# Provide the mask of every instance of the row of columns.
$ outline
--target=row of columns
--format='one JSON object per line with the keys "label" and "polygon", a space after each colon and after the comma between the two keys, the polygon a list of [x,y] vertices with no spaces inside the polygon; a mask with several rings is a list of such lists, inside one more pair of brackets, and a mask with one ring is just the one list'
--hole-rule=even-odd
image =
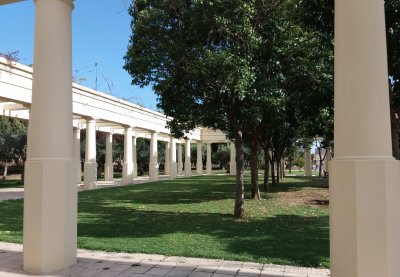
{"label": "row of columns", "polygon": [[[386,40],[384,1],[344,0],[335,0],[335,157],[330,166],[330,234],[331,276],[371,277],[375,276],[390,277],[400,276],[400,218],[397,213],[400,209],[399,162],[393,159],[391,151]],[[76,171],[72,138],[72,43],[71,12],[74,5],[72,0],[36,0],[34,56],[34,74],[32,88],[32,103],[29,123],[24,206],[23,241],[24,249],[23,254],[24,270],[36,273],[50,272],[76,264],[77,242],[77,193],[75,175]],[[207,155],[207,171],[211,171],[211,156]],[[88,164],[93,162],[93,151],[87,154]]]}
{"label": "row of columns", "polygon": [[[178,175],[183,175],[188,178],[192,175],[191,168],[191,141],[186,139],[185,146],[185,162],[183,165],[182,154],[182,144],[178,144],[178,148],[176,139],[171,138],[170,141],[165,143],[165,174],[170,176],[173,180]],[[94,119],[88,119],[86,123],[86,146],[84,168],[84,189],[90,189],[96,188],[97,178],[96,147],[96,123]],[[124,132],[124,157],[122,183],[129,184],[133,182],[133,179],[137,177],[137,167],[136,140],[131,127],[125,127]],[[149,176],[150,180],[155,181],[159,179],[159,169],[157,147],[157,143],[158,135],[156,131],[151,134],[150,149]],[[112,143],[112,133],[106,133],[106,153],[104,171],[104,177],[105,181],[113,181],[113,166]],[[75,152],[74,156],[76,161],[77,173],[77,183],[81,182],[80,143],[80,130],[75,127],[73,132]],[[197,143],[197,152],[196,175],[203,175],[202,147],[202,143]],[[207,151],[206,174],[212,174],[211,151],[211,143],[207,143]],[[231,158],[230,167],[230,171],[231,175],[236,175],[236,165],[235,158]],[[231,143],[231,157],[235,157],[236,153],[235,148],[233,143]],[[176,148],[179,152],[176,156]]]}

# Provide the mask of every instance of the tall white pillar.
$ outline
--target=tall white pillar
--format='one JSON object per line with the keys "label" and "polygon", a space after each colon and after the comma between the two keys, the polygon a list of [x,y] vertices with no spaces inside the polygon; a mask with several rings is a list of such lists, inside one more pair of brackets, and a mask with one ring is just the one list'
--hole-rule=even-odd
{"label": "tall white pillar", "polygon": [[85,153],[84,174],[84,189],[93,189],[97,187],[97,173],[96,150],[96,121],[93,119],[88,119],[86,122],[86,149]]}
{"label": "tall white pillar", "polygon": [[169,142],[165,142],[165,156],[164,167],[165,175],[171,175],[170,170],[170,142],[168,141]]}
{"label": "tall white pillar", "polygon": [[183,173],[183,168],[182,151],[182,145],[180,142],[178,145],[178,166],[177,173],[178,175],[182,175]]}
{"label": "tall white pillar", "polygon": [[185,143],[185,155],[184,172],[184,176],[186,177],[190,177],[191,175],[191,153],[190,144],[191,144],[189,139],[187,139]]}
{"label": "tall white pillar", "polygon": [[73,129],[74,148],[74,156],[76,164],[77,172],[77,182],[79,185],[82,181],[81,159],[80,137],[80,129],[75,127]]}
{"label": "tall white pillar", "polygon": [[312,176],[312,163],[311,152],[311,148],[306,148],[304,152],[305,166],[304,165],[305,171],[305,176],[309,176],[308,177]]}
{"label": "tall white pillar", "polygon": [[106,138],[105,145],[106,151],[105,156],[104,175],[105,182],[106,181],[113,181],[113,148],[112,150],[113,137],[111,131],[110,133],[106,133]]}
{"label": "tall white pillar", "polygon": [[177,166],[176,141],[177,140],[172,137],[171,136],[170,143],[170,178],[173,179],[177,177]]}
{"label": "tall white pillar", "polygon": [[211,151],[211,143],[207,143],[206,164],[206,173],[208,174],[212,174],[212,168]]}
{"label": "tall white pillar", "polygon": [[203,168],[202,151],[202,144],[203,143],[199,142],[197,144],[197,151],[196,168],[196,174],[198,175],[202,175],[203,173]]}
{"label": "tall white pillar", "polygon": [[123,185],[130,184],[133,182],[133,172],[132,141],[132,128],[128,126],[127,125],[124,129],[124,152],[123,173]]}
{"label": "tall white pillar", "polygon": [[335,156],[330,165],[330,238],[331,268],[332,276],[373,277],[371,276],[390,277],[400,276],[400,218],[398,214],[400,207],[399,195],[400,165],[392,156],[389,110],[389,98],[385,28],[384,1],[344,0],[335,0],[335,127]]}
{"label": "tall white pillar", "polygon": [[236,175],[236,152],[235,145],[232,141],[230,144],[230,175]]}
{"label": "tall white pillar", "polygon": [[133,172],[133,178],[137,178],[138,174],[137,161],[137,140],[136,136],[133,136],[132,139],[132,154]]}
{"label": "tall white pillar", "polygon": [[150,155],[149,172],[150,180],[153,181],[157,181],[159,177],[159,173],[158,168],[159,168],[158,161],[157,137],[157,133],[155,132],[154,131],[151,135],[150,150]]}
{"label": "tall white pillar", "polygon": [[72,66],[71,43],[71,13],[74,3],[70,0],[36,0],[34,56],[34,72],[32,90],[32,103],[29,123],[24,202],[23,246],[23,267],[25,271],[36,273],[43,273],[50,272],[65,268],[76,263],[77,245],[77,206],[76,163],[74,156],[72,116]]}

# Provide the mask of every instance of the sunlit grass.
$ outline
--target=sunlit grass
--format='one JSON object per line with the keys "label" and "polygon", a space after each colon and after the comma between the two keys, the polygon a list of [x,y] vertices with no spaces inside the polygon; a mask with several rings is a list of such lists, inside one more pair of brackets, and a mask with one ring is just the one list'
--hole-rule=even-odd
{"label": "sunlit grass", "polygon": [[[79,192],[78,243],[80,248],[110,251],[153,253],[199,257],[213,258],[308,266],[329,266],[329,235],[327,201],[323,199],[312,199],[327,191],[322,187],[323,181],[316,178],[295,177],[286,179],[285,183],[272,187],[271,193],[263,193],[263,201],[248,200],[250,194],[246,191],[245,220],[235,220],[232,215],[233,211],[235,187],[233,177],[212,175],[136,185]],[[22,200],[0,202],[0,211],[3,215],[0,224],[0,240],[15,242],[22,242]],[[322,205],[312,205],[313,200],[322,201]],[[310,204],[302,199],[309,199]]]}

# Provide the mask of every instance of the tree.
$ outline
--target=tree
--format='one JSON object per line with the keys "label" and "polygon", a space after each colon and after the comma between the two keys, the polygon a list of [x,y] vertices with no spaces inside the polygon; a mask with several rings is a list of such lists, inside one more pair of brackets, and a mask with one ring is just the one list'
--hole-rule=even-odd
{"label": "tree", "polygon": [[[273,117],[280,113],[283,121],[301,115],[299,107],[304,107],[305,100],[321,92],[321,88],[315,89],[321,83],[312,79],[324,65],[314,64],[324,59],[325,52],[319,52],[319,38],[317,32],[305,31],[299,21],[301,9],[290,0],[217,0],[211,1],[191,0],[135,0],[130,8],[132,18],[132,34],[125,60],[125,69],[132,75],[132,84],[144,86],[151,84],[158,95],[159,106],[167,115],[173,117],[168,126],[176,137],[182,137],[197,126],[204,126],[222,130],[235,142],[237,171],[236,182],[236,197],[234,215],[239,218],[244,216],[243,156],[243,134],[249,131],[247,127],[262,124],[265,108]],[[250,130],[253,134],[252,160],[253,170],[257,168],[255,157],[258,149],[258,140],[254,130]],[[258,181],[253,182],[253,196],[259,196]],[[296,103],[296,99],[300,100],[288,114],[284,109],[290,105]],[[275,137],[280,128],[271,127]],[[276,157],[282,157],[283,147]],[[288,128],[295,128],[296,126],[288,124]]]}
{"label": "tree", "polygon": [[187,1],[179,0],[155,1],[136,0],[130,8],[133,30],[129,47],[125,59],[125,68],[133,77],[132,83],[143,86],[151,84],[159,97],[159,106],[167,115],[175,118],[168,124],[172,132],[178,137],[198,126],[203,126],[220,129],[234,140],[237,154],[236,198],[234,212],[235,217],[240,218],[244,216],[243,151],[243,126],[248,116],[245,103],[258,92],[250,89],[254,77],[251,66],[253,57],[259,46],[259,38],[255,28],[258,19],[255,4],[268,3],[263,1],[218,0],[214,1]]}
{"label": "tree", "polygon": [[[26,155],[27,128],[26,122],[14,118],[0,117],[0,163],[4,166],[3,179],[7,176],[7,169],[10,164],[20,164],[22,167],[22,171],[24,168],[24,162]],[[23,178],[23,171],[22,173],[22,180]]]}
{"label": "tree", "polygon": [[387,39],[388,55],[388,61],[389,83],[390,91],[389,91],[391,106],[392,146],[393,150],[393,154],[396,159],[400,159],[399,146],[399,136],[400,96],[400,2],[396,0],[386,0],[385,2]]}

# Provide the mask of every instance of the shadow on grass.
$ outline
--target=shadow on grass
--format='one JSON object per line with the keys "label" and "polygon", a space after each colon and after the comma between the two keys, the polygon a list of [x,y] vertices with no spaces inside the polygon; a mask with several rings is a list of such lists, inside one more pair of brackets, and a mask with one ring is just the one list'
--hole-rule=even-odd
{"label": "shadow on grass", "polygon": [[[326,212],[315,215],[296,213],[291,214],[289,210],[274,210],[269,206],[274,196],[263,202],[255,202],[246,206],[246,212],[250,214],[250,206],[265,207],[266,211],[261,214],[253,209],[254,216],[244,220],[236,220],[231,216],[234,198],[234,178],[229,176],[204,176],[195,178],[172,180],[144,184],[87,191],[79,193],[78,236],[79,247],[90,249],[125,252],[138,252],[226,259],[309,266],[329,266],[329,238],[328,217]],[[0,240],[15,242],[22,242],[22,200],[0,202],[0,212],[2,216],[0,223]],[[295,190],[310,187],[319,187],[319,180],[312,178],[294,178],[273,188],[273,192]]]}
{"label": "shadow on grass", "polygon": [[23,187],[23,184],[21,180],[0,180],[0,189],[4,188],[8,188]]}
{"label": "shadow on grass", "polygon": [[[86,214],[88,218],[81,218],[78,228],[78,235],[85,238],[80,246],[103,250],[115,249],[119,251],[157,253],[169,255],[176,255],[218,258],[227,256],[232,259],[237,259],[308,266],[319,266],[327,264],[329,255],[329,240],[328,217],[304,217],[293,215],[280,215],[248,220],[234,220],[231,215],[215,213],[192,213],[145,211],[119,208],[109,213],[104,211],[95,215],[96,221],[90,222],[91,214]],[[156,245],[149,245],[145,243],[157,237],[163,243]],[[215,247],[220,249],[203,249],[202,246]],[[119,246],[108,245],[110,239]],[[178,253],[170,252],[174,248]],[[176,246],[177,240],[182,245]]]}

